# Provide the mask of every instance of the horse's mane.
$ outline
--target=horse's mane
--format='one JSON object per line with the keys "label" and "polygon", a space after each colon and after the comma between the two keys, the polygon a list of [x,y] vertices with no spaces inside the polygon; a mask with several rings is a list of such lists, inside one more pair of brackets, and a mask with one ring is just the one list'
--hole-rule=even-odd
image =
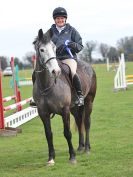
{"label": "horse's mane", "polygon": [[[47,44],[49,42],[50,42],[51,39],[53,34],[51,29],[50,29],[45,33],[43,34],[43,38],[41,40],[42,43]],[[38,42],[40,41],[39,36],[38,36],[34,39],[33,43],[34,45]],[[41,30],[41,29],[40,28],[40,30]]]}

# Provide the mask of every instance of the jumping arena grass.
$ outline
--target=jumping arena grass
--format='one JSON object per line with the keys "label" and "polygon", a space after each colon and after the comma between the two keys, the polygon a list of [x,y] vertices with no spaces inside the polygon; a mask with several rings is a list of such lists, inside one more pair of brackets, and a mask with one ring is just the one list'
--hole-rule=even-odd
{"label": "jumping arena grass", "polygon": [[[106,65],[93,65],[97,75],[98,88],[94,103],[92,116],[92,121],[90,133],[91,149],[91,154],[87,155],[83,153],[77,153],[77,165],[72,165],[68,163],[68,147],[65,139],[63,135],[62,119],[58,116],[51,120],[53,132],[56,154],[55,165],[51,167],[47,167],[46,164],[48,153],[46,140],[44,136],[44,131],[42,123],[40,119],[36,118],[29,122],[21,126],[23,132],[14,137],[0,137],[0,177],[71,177],[133,177],[133,86],[131,86],[125,91],[113,92],[113,80],[115,73],[112,69],[109,73],[106,70]],[[10,77],[5,77],[3,80],[3,86],[4,96],[9,96],[13,92],[9,85]],[[20,88],[21,94],[23,99],[32,96],[32,86],[24,86]],[[78,143],[78,135],[75,130],[73,117],[71,117],[71,127],[73,138],[73,144],[76,150]],[[133,74],[133,63],[126,63],[126,74]],[[30,77],[32,71],[27,71],[27,77]],[[21,71],[19,74],[23,76],[26,71]]]}

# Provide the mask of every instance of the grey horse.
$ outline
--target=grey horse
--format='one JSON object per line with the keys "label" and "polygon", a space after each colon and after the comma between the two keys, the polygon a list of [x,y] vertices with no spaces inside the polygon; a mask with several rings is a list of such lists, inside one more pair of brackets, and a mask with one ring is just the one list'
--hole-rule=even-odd
{"label": "grey horse", "polygon": [[[67,70],[63,69],[63,64],[57,60],[56,55],[56,51],[55,53],[56,48],[54,44],[51,39],[52,35],[51,31],[49,30],[44,34],[42,30],[43,29],[39,29],[38,35],[33,43],[36,53],[36,65],[35,70],[32,77],[33,79],[33,97],[37,106],[38,112],[44,126],[46,138],[47,140],[49,153],[48,158],[47,165],[54,165],[55,153],[53,142],[53,136],[51,128],[51,116],[56,114],[61,115],[63,121],[64,129],[64,135],[67,141],[69,149],[69,153],[70,157],[69,159],[72,164],[76,162],[76,156],[75,151],[73,147],[72,140],[72,136],[70,128],[70,113],[74,116],[78,129],[79,135],[79,142],[78,151],[84,150],[87,154],[90,150],[89,132],[90,128],[90,115],[92,111],[92,107],[96,92],[96,76],[95,72],[91,66],[87,63],[82,61],[78,61],[77,72],[80,78],[84,95],[84,106],[80,107],[74,104],[76,96],[76,92],[72,85],[71,79],[68,78],[69,69]],[[84,124],[84,129],[82,128]]]}

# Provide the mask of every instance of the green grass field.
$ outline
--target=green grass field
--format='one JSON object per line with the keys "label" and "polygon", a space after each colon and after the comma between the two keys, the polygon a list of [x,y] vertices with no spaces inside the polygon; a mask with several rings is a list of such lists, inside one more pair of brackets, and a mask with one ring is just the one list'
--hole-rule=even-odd
{"label": "green grass field", "polygon": [[[113,92],[113,80],[115,73],[114,71],[106,72],[106,65],[93,65],[97,75],[97,92],[93,108],[91,130],[90,129],[91,153],[89,156],[83,153],[77,153],[77,165],[72,165],[68,163],[69,154],[68,153],[68,147],[65,139],[63,135],[63,128],[61,118],[57,116],[51,120],[54,138],[54,142],[56,153],[55,165],[51,167],[46,166],[47,157],[48,152],[46,140],[44,136],[44,131],[42,123],[40,119],[36,118],[29,122],[21,126],[23,132],[15,137],[0,137],[0,177],[71,177],[133,177],[133,106],[133,86],[131,86],[125,91]],[[9,78],[3,78],[3,84],[4,96],[8,96],[11,95],[12,90],[9,86]],[[71,127],[73,138],[73,144],[76,150],[78,143],[78,135],[75,130],[73,117],[71,117]],[[32,92],[32,87],[28,86],[20,88],[22,96],[22,98],[27,98],[31,96]],[[133,74],[133,63],[126,63],[126,74]],[[23,76],[26,72],[24,71],[19,74]],[[26,77],[30,76],[31,72],[28,72]]]}

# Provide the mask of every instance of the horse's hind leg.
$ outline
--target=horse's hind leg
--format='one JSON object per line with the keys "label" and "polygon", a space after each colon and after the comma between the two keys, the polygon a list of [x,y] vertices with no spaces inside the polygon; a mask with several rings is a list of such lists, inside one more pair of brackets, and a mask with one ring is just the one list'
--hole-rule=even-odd
{"label": "horse's hind leg", "polygon": [[91,118],[90,115],[92,111],[93,96],[92,98],[92,96],[88,94],[85,100],[85,116],[84,120],[85,132],[85,152],[89,153],[91,147],[90,146],[90,141],[89,134],[91,122]]}
{"label": "horse's hind leg", "polygon": [[75,106],[71,111],[71,112],[73,115],[75,119],[76,124],[78,128],[79,138],[79,145],[77,150],[80,151],[82,151],[83,150],[85,145],[84,144],[84,125],[83,127],[84,123],[83,121],[84,119],[84,108],[82,105],[81,107]]}
{"label": "horse's hind leg", "polygon": [[76,157],[75,153],[72,143],[71,138],[72,140],[72,135],[70,129],[70,112],[69,107],[65,107],[64,109],[63,107],[62,113],[62,117],[64,125],[64,135],[67,141],[69,149],[70,159],[69,158],[71,164],[75,163],[76,163],[75,155]]}

